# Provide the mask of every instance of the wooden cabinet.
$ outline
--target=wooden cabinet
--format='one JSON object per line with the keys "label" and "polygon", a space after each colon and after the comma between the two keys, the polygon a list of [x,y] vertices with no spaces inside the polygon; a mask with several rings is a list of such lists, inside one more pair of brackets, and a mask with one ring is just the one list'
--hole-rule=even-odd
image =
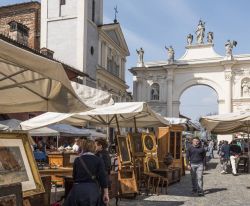
{"label": "wooden cabinet", "polygon": [[49,165],[52,166],[63,167],[63,154],[61,153],[48,153],[48,157]]}
{"label": "wooden cabinet", "polygon": [[174,167],[178,167],[182,169],[182,135],[183,127],[181,126],[173,126],[169,127],[159,127],[158,136],[158,143],[157,141],[158,147],[158,154],[159,164],[160,168],[166,168],[166,166],[164,163],[164,159],[168,153],[170,153],[174,159],[173,162],[171,166]]}

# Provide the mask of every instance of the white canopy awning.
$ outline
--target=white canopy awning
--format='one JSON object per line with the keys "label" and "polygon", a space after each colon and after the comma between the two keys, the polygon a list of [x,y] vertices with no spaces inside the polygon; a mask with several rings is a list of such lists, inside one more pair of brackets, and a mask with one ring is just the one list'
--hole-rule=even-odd
{"label": "white canopy awning", "polygon": [[8,126],[1,124],[0,125],[0,131],[8,130],[10,128]]}
{"label": "white canopy awning", "polygon": [[110,106],[98,108],[87,112],[67,114],[53,113],[46,113],[21,123],[22,129],[27,130],[42,127],[50,124],[54,124],[60,122],[67,123],[75,125],[83,125],[86,121],[90,121],[92,124],[104,126],[111,126],[116,127],[116,117],[121,128],[122,127],[134,127],[135,119],[137,127],[152,127],[156,126],[169,125],[169,121],[165,119],[160,115],[154,112],[147,103],[143,102],[124,102],[122,103],[116,103]]}
{"label": "white canopy awning", "polygon": [[90,109],[78,96],[73,89],[61,63],[48,59],[13,45],[1,39],[0,40],[0,98],[1,96],[0,105],[0,113],[13,113],[39,111],[64,112],[75,112],[84,111]]}
{"label": "white canopy awning", "polygon": [[[41,128],[30,130],[27,132],[32,136],[58,136],[59,134],[60,133],[55,130],[51,129],[47,127],[43,127]],[[0,121],[0,124],[5,126],[7,129],[4,130],[21,130],[21,126],[20,125],[21,121],[16,119],[10,119],[6,120]],[[0,125],[0,130],[2,130],[1,127]]]}
{"label": "white canopy awning", "polygon": [[105,106],[112,105],[114,104],[114,100],[112,99],[112,95],[109,93],[108,92],[93,88],[89,87],[85,85],[79,84],[75,82],[71,82],[72,85],[74,89],[77,94],[86,105],[92,108],[104,107]]}
{"label": "white canopy awning", "polygon": [[249,133],[250,131],[250,112],[239,112],[235,113],[231,113],[218,115],[208,116],[202,117],[200,121],[203,127],[204,127],[209,131],[218,134],[231,134],[237,132],[244,132]]}
{"label": "white canopy awning", "polygon": [[91,135],[90,131],[87,129],[83,129],[77,128],[73,126],[65,124],[56,124],[48,126],[50,128],[59,132],[60,134],[60,136],[86,136],[86,137]]}
{"label": "white canopy awning", "polygon": [[188,120],[185,118],[177,118],[171,117],[173,118],[167,117],[163,117],[168,121],[169,121],[170,124],[176,125],[183,124],[187,124]]}

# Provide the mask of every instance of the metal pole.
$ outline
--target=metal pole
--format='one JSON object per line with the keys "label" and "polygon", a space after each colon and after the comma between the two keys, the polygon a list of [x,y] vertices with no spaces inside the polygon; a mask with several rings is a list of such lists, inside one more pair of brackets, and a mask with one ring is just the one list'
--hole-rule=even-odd
{"label": "metal pole", "polygon": [[57,134],[57,150],[58,148],[59,144],[58,146],[59,142],[59,136]]}
{"label": "metal pole", "polygon": [[134,117],[134,121],[135,131],[135,133],[139,132],[137,130],[136,120],[136,117]]}
{"label": "metal pole", "polygon": [[120,129],[117,116],[116,114],[115,117],[117,128],[118,131],[117,132],[118,135],[120,135]]}

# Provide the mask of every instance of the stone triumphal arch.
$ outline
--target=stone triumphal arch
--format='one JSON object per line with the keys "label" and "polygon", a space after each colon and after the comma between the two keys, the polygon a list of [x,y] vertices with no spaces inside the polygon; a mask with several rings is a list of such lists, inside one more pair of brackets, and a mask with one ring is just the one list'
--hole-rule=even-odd
{"label": "stone triumphal arch", "polygon": [[174,59],[174,51],[173,47],[166,48],[168,55],[167,61],[143,62],[143,56],[144,52],[138,53],[138,61],[137,66],[130,69],[133,75],[133,92],[135,101],[146,101],[152,106],[154,110],[165,116],[179,117],[180,96],[188,88],[195,85],[205,85],[210,87],[216,91],[218,96],[218,110],[219,114],[250,109],[250,54],[244,55],[233,55],[233,48],[237,45],[237,41],[227,41],[225,44],[225,55],[220,55],[215,52],[214,48],[212,31],[207,33],[207,40],[204,44],[205,32],[204,22],[200,21],[196,31],[196,42],[193,43],[193,36],[191,33],[187,37],[186,53],[179,59]]}

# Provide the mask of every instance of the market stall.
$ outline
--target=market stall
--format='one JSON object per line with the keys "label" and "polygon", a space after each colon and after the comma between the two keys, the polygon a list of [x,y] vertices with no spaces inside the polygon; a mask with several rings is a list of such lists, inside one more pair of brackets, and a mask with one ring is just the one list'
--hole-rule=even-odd
{"label": "market stall", "polygon": [[[121,193],[126,194],[137,193],[138,191],[136,180],[135,166],[136,168],[138,166],[134,164],[135,160],[133,155],[132,158],[130,154],[131,148],[130,141],[128,137],[120,134],[120,127],[135,127],[135,132],[131,135],[137,134],[138,132],[137,128],[142,127],[155,127],[160,126],[169,125],[169,121],[165,119],[160,115],[156,113],[144,102],[128,102],[124,103],[116,103],[110,106],[99,108],[86,112],[70,114],[49,113],[43,114],[27,121],[21,123],[23,129],[31,129],[38,128],[44,126],[48,124],[53,124],[57,122],[65,122],[78,125],[82,125],[87,121],[91,122],[93,125],[102,126],[108,126],[117,127],[117,148],[119,161],[119,169],[118,176],[121,187]],[[143,139],[145,151],[147,150],[148,155],[144,157],[146,165],[152,155],[157,156],[156,150],[147,149],[147,147],[152,147],[149,145],[153,140],[154,144],[153,148],[156,148],[155,135],[145,133]],[[143,168],[144,163],[140,164]],[[141,152],[144,154],[144,151]]]}
{"label": "market stall", "polygon": [[207,130],[216,134],[232,134],[237,132],[241,132],[246,133],[248,138],[247,137],[248,143],[247,142],[248,148],[248,153],[246,157],[248,158],[248,172],[250,172],[250,162],[249,164],[250,156],[250,112],[248,111],[242,111],[244,112],[231,113],[218,115],[208,116],[202,117],[200,121],[201,123]]}
{"label": "market stall", "polygon": [[[113,102],[111,95],[98,95],[91,89],[85,88],[86,93],[80,97],[73,88],[67,76],[61,63],[41,56],[16,46],[8,42],[0,39],[0,65],[1,69],[0,74],[0,113],[41,112],[75,112],[84,111],[95,108],[95,104],[101,105],[102,103],[109,104]],[[1,193],[1,201],[3,201],[11,195],[15,197],[19,190],[22,194],[25,204],[29,205],[30,199],[34,200],[40,193],[44,193],[44,189],[40,174],[38,172],[35,160],[31,150],[29,136],[27,133],[9,131],[6,133],[1,133],[0,143],[1,149],[1,153],[4,153],[5,159],[0,159],[1,163],[1,183],[0,190],[9,190],[13,192],[7,196]],[[18,186],[14,187],[12,183],[21,182],[22,187]],[[6,157],[9,164],[13,165],[13,169],[6,165]],[[51,183],[47,181],[44,188],[50,187]],[[84,104],[87,98],[89,106]],[[4,125],[1,129],[8,129]],[[16,202],[19,204],[22,197]],[[76,91],[80,87],[76,85]],[[104,97],[104,101],[102,101],[101,97]],[[38,134],[41,135],[41,129]],[[93,98],[93,103],[90,102]],[[45,204],[48,205],[49,201]]]}

